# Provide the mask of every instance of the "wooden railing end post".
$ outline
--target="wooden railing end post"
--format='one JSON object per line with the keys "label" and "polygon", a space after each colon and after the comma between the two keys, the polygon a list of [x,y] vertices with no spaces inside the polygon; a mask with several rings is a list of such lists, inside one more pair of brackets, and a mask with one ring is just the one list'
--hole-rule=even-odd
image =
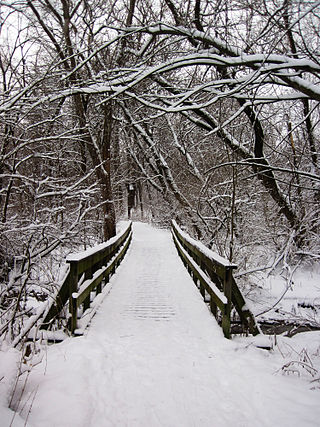
{"label": "wooden railing end post", "polygon": [[73,334],[77,326],[77,303],[75,299],[73,298],[73,294],[77,292],[78,284],[78,263],[77,261],[69,260],[71,261],[66,261],[70,263],[70,270],[69,293],[69,311],[70,315],[69,322],[69,328],[71,333]]}

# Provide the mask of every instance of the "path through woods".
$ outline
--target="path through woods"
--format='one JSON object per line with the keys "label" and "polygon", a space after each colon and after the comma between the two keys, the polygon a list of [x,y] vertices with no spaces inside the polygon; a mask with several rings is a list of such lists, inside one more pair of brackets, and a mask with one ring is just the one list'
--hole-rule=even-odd
{"label": "path through woods", "polygon": [[123,426],[134,427],[209,427],[306,426],[316,426],[320,417],[319,392],[310,390],[310,384],[302,383],[294,376],[284,376],[278,371],[281,367],[280,361],[267,351],[258,349],[247,340],[236,339],[232,341],[226,340],[176,253],[169,231],[156,229],[142,223],[135,223],[133,241],[128,253],[111,282],[111,289],[100,308],[89,329],[83,337],[71,338],[60,344],[50,346],[46,356],[40,364],[33,369],[28,379],[20,406],[23,418],[28,417],[29,426],[46,427],[68,427],[72,426],[95,427]]}

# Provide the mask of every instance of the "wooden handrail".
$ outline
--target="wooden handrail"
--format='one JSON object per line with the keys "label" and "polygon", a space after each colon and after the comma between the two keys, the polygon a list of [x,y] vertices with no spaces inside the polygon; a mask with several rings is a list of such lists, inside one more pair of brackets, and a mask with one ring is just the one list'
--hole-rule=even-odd
{"label": "wooden handrail", "polygon": [[225,337],[231,338],[231,309],[233,305],[238,313],[244,329],[249,330],[252,334],[256,335],[260,332],[258,328],[254,317],[250,310],[245,306],[245,301],[233,277],[233,270],[237,268],[236,264],[231,263],[226,259],[215,253],[199,242],[192,238],[186,233],[182,231],[175,221],[172,221],[172,235],[179,254],[197,286],[199,285],[200,291],[204,299],[208,296],[209,298],[211,312],[217,318],[217,308],[219,308],[222,318],[222,327]]}
{"label": "wooden handrail", "polygon": [[131,221],[126,229],[108,241],[82,252],[69,255],[66,260],[69,266],[68,271],[53,304],[51,306],[43,322],[42,328],[48,328],[51,321],[62,309],[69,299],[69,317],[68,328],[73,334],[77,327],[77,318],[78,308],[83,304],[84,311],[90,307],[90,293],[95,290],[98,295],[102,290],[102,282],[107,283],[111,275],[113,274],[123,258],[130,244],[132,237],[132,225]]}
{"label": "wooden handrail", "polygon": [[108,282],[110,275],[112,275],[117,267],[120,263],[124,256],[130,244],[132,237],[132,232],[128,234],[126,240],[122,240],[123,245],[121,247],[119,251],[106,265],[95,271],[91,279],[88,279],[82,283],[78,291],[72,294],[71,304],[72,308],[71,313],[72,318],[71,323],[71,330],[73,333],[76,328],[77,316],[77,310],[83,303],[85,309],[89,307],[90,303],[90,294],[94,289],[98,288],[98,293],[102,292],[100,286],[104,278],[107,278]]}

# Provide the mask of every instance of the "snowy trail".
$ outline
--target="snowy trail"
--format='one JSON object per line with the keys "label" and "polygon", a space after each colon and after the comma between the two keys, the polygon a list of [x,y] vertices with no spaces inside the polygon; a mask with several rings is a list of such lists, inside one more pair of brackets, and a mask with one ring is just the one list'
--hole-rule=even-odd
{"label": "snowy trail", "polygon": [[274,372],[282,366],[277,365],[269,353],[238,341],[229,341],[223,338],[222,332],[208,310],[178,256],[168,231],[155,229],[137,222],[134,226],[134,239],[125,259],[112,280],[112,289],[104,301],[85,336],[71,339],[50,347],[44,361],[33,369],[27,383],[23,401],[25,405],[21,415],[28,418],[30,426],[52,427],[89,426],[101,427],[118,426],[161,427],[218,426],[231,427],[282,426],[318,426],[320,417],[319,393],[312,391],[294,377],[284,377]]}

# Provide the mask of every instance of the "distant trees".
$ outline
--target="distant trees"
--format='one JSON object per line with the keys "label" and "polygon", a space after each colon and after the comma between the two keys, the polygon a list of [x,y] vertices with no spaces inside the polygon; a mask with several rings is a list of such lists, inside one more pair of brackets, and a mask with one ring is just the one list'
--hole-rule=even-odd
{"label": "distant trees", "polygon": [[[305,180],[311,181],[313,187],[318,180],[317,142],[314,127],[318,102],[320,98],[316,77],[319,71],[318,53],[317,15],[313,4],[291,2],[227,1],[217,3],[197,0],[182,3],[166,0],[154,6],[150,4],[148,21],[145,7],[133,1],[117,5],[60,0],[53,3],[49,1],[26,2],[21,11],[33,24],[32,34],[44,38],[47,51],[55,54],[59,62],[51,64],[50,79],[55,71],[58,85],[53,93],[49,86],[50,99],[61,99],[72,96],[73,107],[79,130],[79,147],[84,172],[89,154],[99,183],[105,218],[104,229],[105,239],[114,233],[115,213],[112,192],[110,154],[114,146],[119,154],[119,137],[124,136],[124,143],[131,139],[128,150],[144,181],[167,196],[169,190],[176,202],[193,216],[199,217],[175,181],[174,174],[150,132],[150,119],[154,130],[160,123],[157,117],[164,113],[179,114],[199,129],[201,135],[209,132],[229,149],[228,163],[249,167],[261,183],[297,235],[297,241],[303,239],[304,229],[301,224],[306,210],[300,208],[303,203],[301,187]],[[282,112],[282,105],[295,106],[295,116],[301,114],[300,122],[295,128],[303,130],[306,137],[308,153],[303,148],[303,156],[310,154],[302,170],[290,115]],[[147,159],[141,164],[132,147],[132,138],[141,150],[147,143]],[[272,146],[289,141],[282,160]],[[197,160],[185,151],[188,165],[195,170]],[[119,129],[122,116],[131,130],[125,134]],[[175,134],[170,138],[181,153],[184,147]],[[272,122],[272,115],[284,124],[280,130]],[[146,170],[152,168],[157,180],[151,178]],[[272,141],[269,132],[271,128],[278,133]],[[144,26],[130,26],[135,22]]]}
{"label": "distant trees", "polygon": [[[318,120],[319,89],[318,84],[319,63],[317,47],[319,43],[319,36],[314,30],[318,23],[313,4],[282,2],[252,2],[247,3],[224,2],[219,12],[213,2],[189,2],[178,5],[168,0],[166,4],[171,13],[173,22],[156,23],[146,27],[125,29],[129,35],[132,31],[144,34],[143,67],[132,69],[121,82],[121,88],[118,92],[132,98],[149,110],[152,118],[168,113],[179,113],[201,130],[205,138],[217,138],[231,151],[223,163],[228,167],[233,165],[246,166],[261,183],[277,207],[278,214],[284,216],[288,225],[295,235],[294,240],[299,247],[309,240],[310,234],[306,235],[306,218],[318,211],[317,196],[319,188],[319,173],[317,155],[315,125]],[[314,37],[309,49],[305,40],[311,37],[310,30]],[[305,210],[311,195],[313,208]],[[148,80],[147,91],[142,87]],[[211,168],[207,165],[208,170],[215,170],[216,164]],[[277,133],[270,136],[270,128]],[[177,187],[174,192],[179,200]],[[295,131],[291,124],[295,121]]]}

